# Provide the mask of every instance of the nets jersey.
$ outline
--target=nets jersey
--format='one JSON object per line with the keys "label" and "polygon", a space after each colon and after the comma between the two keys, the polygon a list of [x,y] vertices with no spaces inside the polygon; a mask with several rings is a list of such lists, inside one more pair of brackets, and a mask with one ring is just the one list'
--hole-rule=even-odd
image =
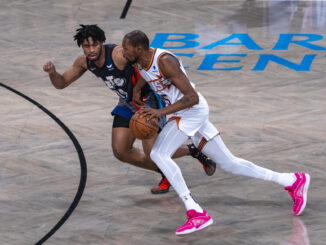
{"label": "nets jersey", "polygon": [[[132,101],[132,95],[133,87],[136,83],[140,76],[137,69],[128,64],[127,64],[123,70],[119,70],[115,65],[112,58],[112,52],[115,46],[117,45],[113,44],[104,44],[105,50],[105,63],[102,67],[98,67],[92,60],[87,59],[87,67],[89,71],[90,71],[98,77],[102,79],[104,83],[120,97],[120,102],[121,100]],[[147,94],[150,90],[149,86],[142,88],[142,93],[143,95]]]}
{"label": "nets jersey", "polygon": [[[178,88],[176,88],[170,79],[166,79],[163,74],[160,73],[158,65],[159,61],[163,54],[167,53],[172,55],[178,59],[180,65],[180,69],[186,74],[185,70],[180,59],[174,55],[170,52],[162,49],[155,48],[149,66],[143,69],[138,63],[138,68],[141,75],[147,82],[154,92],[158,94],[165,103],[167,105],[173,104],[184,96]],[[190,84],[194,87],[193,83]]]}
{"label": "nets jersey", "polygon": [[[112,58],[112,52],[116,44],[104,44],[105,50],[105,64],[101,67],[97,67],[95,63],[87,58],[87,68],[94,74],[98,77],[102,79],[105,84],[119,96],[119,100],[118,104],[111,114],[114,115],[119,115],[126,118],[130,119],[131,117],[139,108],[132,102],[133,88],[140,76],[138,70],[128,64],[125,66],[124,70],[119,70],[115,65]],[[156,94],[152,91],[150,87],[146,84],[141,91],[141,95],[144,102],[149,106],[153,108],[160,108],[164,106],[164,104]],[[159,124],[163,125],[165,119],[163,118],[161,123]]]}

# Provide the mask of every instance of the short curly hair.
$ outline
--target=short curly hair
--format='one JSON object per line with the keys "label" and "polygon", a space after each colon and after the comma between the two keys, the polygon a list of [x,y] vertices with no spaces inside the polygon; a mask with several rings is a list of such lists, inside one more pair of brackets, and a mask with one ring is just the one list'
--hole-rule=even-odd
{"label": "short curly hair", "polygon": [[95,24],[93,25],[86,25],[80,24],[80,28],[79,28],[75,31],[77,32],[74,36],[74,40],[77,41],[77,45],[80,47],[84,41],[86,38],[86,40],[90,37],[92,37],[93,41],[99,41],[103,43],[106,39],[104,31]]}

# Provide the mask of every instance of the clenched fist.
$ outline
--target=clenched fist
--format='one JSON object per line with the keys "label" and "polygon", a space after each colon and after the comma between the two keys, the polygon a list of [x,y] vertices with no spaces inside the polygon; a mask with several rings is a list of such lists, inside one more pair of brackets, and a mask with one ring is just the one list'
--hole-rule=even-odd
{"label": "clenched fist", "polygon": [[54,64],[50,61],[48,61],[45,65],[44,63],[43,69],[44,71],[50,74],[55,73],[53,72],[57,72],[56,71]]}

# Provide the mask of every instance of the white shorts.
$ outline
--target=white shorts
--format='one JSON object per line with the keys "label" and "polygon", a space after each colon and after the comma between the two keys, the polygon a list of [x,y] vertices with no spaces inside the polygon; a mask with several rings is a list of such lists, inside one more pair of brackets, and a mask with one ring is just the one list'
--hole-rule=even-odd
{"label": "white shorts", "polygon": [[209,108],[206,99],[198,92],[199,99],[199,103],[190,108],[185,109],[181,111],[176,112],[171,118],[176,120],[179,130],[183,131],[187,135],[191,137],[196,134],[196,137],[204,137],[208,140],[219,134],[218,130],[215,127],[209,120]]}

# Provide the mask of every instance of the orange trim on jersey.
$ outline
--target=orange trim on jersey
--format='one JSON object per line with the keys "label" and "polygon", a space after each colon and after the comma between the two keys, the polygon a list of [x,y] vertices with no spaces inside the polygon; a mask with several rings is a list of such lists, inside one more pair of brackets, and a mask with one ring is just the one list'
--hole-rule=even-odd
{"label": "orange trim on jersey", "polygon": [[147,71],[151,66],[153,62],[154,57],[157,49],[155,48],[154,48],[151,59],[148,66],[144,68],[143,69]]}
{"label": "orange trim on jersey", "polygon": [[166,54],[170,54],[166,52],[164,52],[160,54],[157,59],[157,63],[158,69],[160,73],[160,74],[164,79],[168,79],[161,73],[159,66],[159,61],[162,56],[162,55]]}
{"label": "orange trim on jersey", "polygon": [[179,123],[181,119],[181,117],[175,116],[171,116],[173,117],[169,118],[168,122],[175,120],[176,120],[177,125],[180,130],[179,126]]}

